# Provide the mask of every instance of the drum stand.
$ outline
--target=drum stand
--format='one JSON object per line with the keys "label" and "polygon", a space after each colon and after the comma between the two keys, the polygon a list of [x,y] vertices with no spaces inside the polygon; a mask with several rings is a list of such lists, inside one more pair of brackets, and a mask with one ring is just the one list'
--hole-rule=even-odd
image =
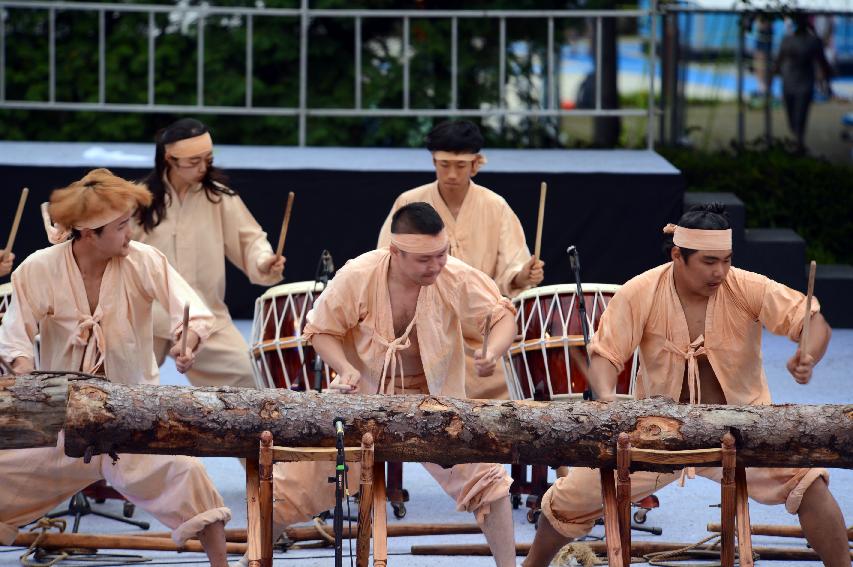
{"label": "drum stand", "polygon": [[404,518],[407,512],[405,502],[409,502],[409,494],[407,490],[403,488],[403,462],[387,462],[387,497],[392,507],[394,517],[398,519]]}
{"label": "drum stand", "polygon": [[[74,519],[72,533],[78,533],[81,518],[88,515],[92,515],[132,525],[144,530],[148,530],[150,526],[148,522],[130,519],[136,508],[131,502],[126,501],[123,496],[114,489],[103,484],[96,483],[77,493],[69,501],[68,508],[48,514],[47,518],[55,518],[64,516],[73,515]],[[89,500],[89,496],[95,498],[97,502],[108,498],[125,500],[123,511],[124,517],[113,514],[92,509]]]}

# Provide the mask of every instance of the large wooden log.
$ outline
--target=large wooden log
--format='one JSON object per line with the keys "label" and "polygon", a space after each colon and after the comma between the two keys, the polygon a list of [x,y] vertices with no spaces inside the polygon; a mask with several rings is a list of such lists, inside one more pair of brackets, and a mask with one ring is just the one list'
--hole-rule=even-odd
{"label": "large wooden log", "polygon": [[[289,446],[329,446],[334,444],[333,420],[337,415],[345,419],[347,443],[356,447],[365,431],[374,434],[377,460],[440,463],[489,462],[614,467],[617,435],[624,431],[631,435],[631,445],[638,448],[678,450],[718,447],[723,433],[732,432],[737,441],[737,461],[746,466],[820,466],[853,468],[853,405],[703,406],[678,405],[662,398],[625,402],[526,402],[463,400],[431,396],[374,396],[225,388],[193,388],[169,386],[124,385],[99,381],[75,381],[70,384],[65,448],[69,456],[115,452],[247,457],[258,454],[258,434],[270,429],[277,444]],[[653,465],[665,469],[673,465]]]}
{"label": "large wooden log", "polygon": [[65,419],[67,388],[67,377],[63,375],[35,375],[31,376],[0,376],[0,449],[32,448],[54,446]]}

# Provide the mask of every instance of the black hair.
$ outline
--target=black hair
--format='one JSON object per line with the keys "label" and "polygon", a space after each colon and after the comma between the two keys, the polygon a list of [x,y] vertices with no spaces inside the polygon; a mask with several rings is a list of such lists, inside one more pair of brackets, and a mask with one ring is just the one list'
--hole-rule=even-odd
{"label": "black hair", "polygon": [[430,152],[445,151],[456,153],[478,153],[484,145],[484,139],[477,125],[467,120],[443,122],[434,127],[427,135],[425,139],[425,145]]}
{"label": "black hair", "polygon": [[391,232],[395,234],[414,234],[437,235],[444,227],[444,223],[439,215],[432,206],[424,202],[415,202],[404,206],[397,210],[392,217]]}
{"label": "black hair", "polygon": [[[155,167],[143,181],[151,192],[153,197],[151,205],[138,211],[137,216],[139,221],[146,233],[150,233],[165,217],[168,195],[163,179],[168,167],[165,146],[178,141],[198,136],[208,132],[208,127],[200,121],[190,118],[183,118],[165,128],[158,131],[155,137],[156,146],[155,153]],[[236,195],[235,191],[227,187],[228,178],[221,170],[211,165],[207,169],[206,174],[201,183],[209,202],[218,203],[223,195]]]}
{"label": "black hair", "polygon": [[[70,238],[72,241],[79,240],[82,236],[81,232],[76,228],[72,228],[71,231]],[[102,233],[105,226],[103,226],[93,229],[96,235],[100,236]]]}
{"label": "black hair", "polygon": [[[731,228],[725,205],[715,202],[695,205],[682,215],[676,225],[686,228],[710,230],[723,230]],[[667,260],[671,260],[671,251],[674,246],[673,235],[669,234],[664,237],[663,251]],[[686,264],[691,255],[697,252],[697,250],[680,247],[681,254]]]}

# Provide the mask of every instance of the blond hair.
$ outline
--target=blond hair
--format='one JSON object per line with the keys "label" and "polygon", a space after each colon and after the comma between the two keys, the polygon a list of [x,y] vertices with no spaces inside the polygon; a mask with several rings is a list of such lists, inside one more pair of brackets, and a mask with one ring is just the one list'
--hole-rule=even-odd
{"label": "blond hair", "polygon": [[69,228],[81,225],[87,220],[105,216],[111,211],[131,211],[141,207],[147,207],[151,202],[152,196],[145,185],[130,182],[115,175],[107,169],[99,168],[91,171],[81,179],[64,188],[53,191],[50,198],[49,211],[50,218],[55,222]]}

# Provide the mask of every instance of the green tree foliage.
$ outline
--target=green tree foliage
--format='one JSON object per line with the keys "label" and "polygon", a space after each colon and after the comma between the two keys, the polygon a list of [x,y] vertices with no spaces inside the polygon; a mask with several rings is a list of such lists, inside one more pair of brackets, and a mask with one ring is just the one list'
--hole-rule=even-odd
{"label": "green tree foliage", "polygon": [[808,257],[822,263],[853,263],[853,253],[849,244],[853,239],[853,225],[850,221],[850,213],[853,209],[853,168],[794,153],[780,141],[767,148],[760,141],[746,148],[705,152],[682,148],[663,148],[658,151],[681,170],[690,191],[730,192],[736,194],[746,205],[747,227],[790,227],[806,239]]}
{"label": "green tree foliage", "polygon": [[[64,111],[4,110],[0,112],[1,139],[149,142],[155,131],[179,116],[170,114]],[[199,0],[127,0],[122,3],[176,5],[176,11],[155,16],[156,37],[154,98],[157,104],[193,105],[197,103],[197,18],[179,7],[199,4]],[[258,16],[254,18],[252,104],[257,107],[297,107],[299,100],[299,17]],[[316,18],[310,22],[309,76],[307,97],[309,108],[353,108],[355,100],[354,51],[355,24],[351,18]],[[6,15],[6,96],[8,100],[43,101],[49,100],[48,12],[14,7]],[[105,100],[110,103],[148,104],[148,14],[106,12]],[[98,21],[95,13],[60,10],[56,14],[56,101],[98,103]],[[205,105],[242,106],[246,102],[246,18],[217,15],[205,19],[204,34],[205,85],[203,96]],[[403,104],[402,20],[393,18],[369,18],[362,21],[362,107],[367,108],[401,108]],[[451,100],[451,25],[448,19],[412,18],[411,22],[410,103],[411,108],[449,108]],[[499,103],[498,20],[459,19],[458,108],[496,107]],[[309,118],[308,141],[309,145],[418,146],[437,118]],[[508,50],[506,75],[520,103],[534,108],[546,104],[533,77],[544,77],[547,41],[545,20],[507,21],[507,40],[526,47],[522,50]],[[213,129],[220,143],[289,145],[297,143],[298,120],[293,116],[258,115],[248,116],[200,115]],[[489,146],[552,147],[559,145],[557,119],[481,119]],[[361,0],[313,0],[311,8],[459,9],[458,3],[442,1]],[[573,7],[557,0],[499,0],[467,2],[465,9],[563,9]],[[215,6],[263,6],[271,8],[299,8],[299,0],[215,1]],[[583,27],[581,21],[558,21],[557,39],[565,26]]]}

